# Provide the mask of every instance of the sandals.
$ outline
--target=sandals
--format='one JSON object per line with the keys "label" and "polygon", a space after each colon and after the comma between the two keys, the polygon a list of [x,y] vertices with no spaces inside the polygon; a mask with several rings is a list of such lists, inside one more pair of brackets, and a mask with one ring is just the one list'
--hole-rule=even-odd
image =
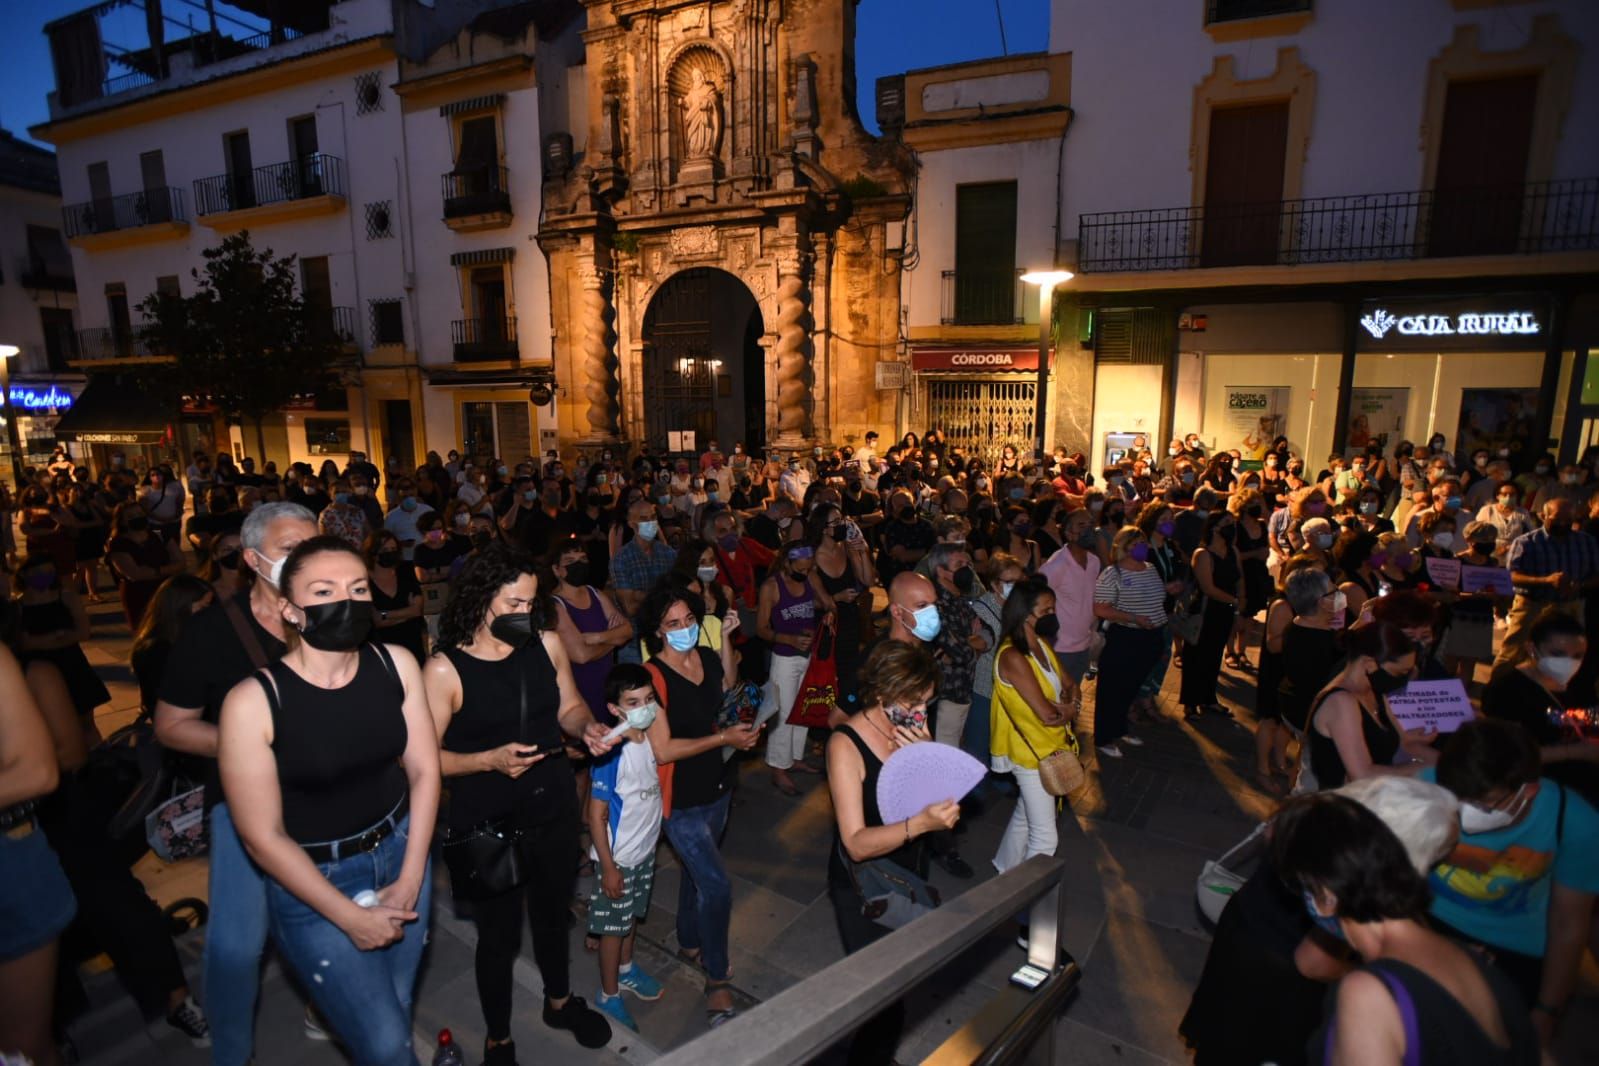
{"label": "sandals", "polygon": [[[737,1007],[732,1006],[721,1008],[717,1008],[707,1005],[705,1009],[706,1020],[708,1027],[714,1029],[733,1019],[738,1013]],[[715,992],[725,989],[731,991],[732,985],[730,980],[717,980],[707,979],[705,986],[704,993],[707,998]]]}
{"label": "sandals", "polygon": [[1225,665],[1231,668],[1241,670],[1246,669],[1246,660],[1241,656],[1235,653],[1229,652],[1224,655],[1224,661]]}

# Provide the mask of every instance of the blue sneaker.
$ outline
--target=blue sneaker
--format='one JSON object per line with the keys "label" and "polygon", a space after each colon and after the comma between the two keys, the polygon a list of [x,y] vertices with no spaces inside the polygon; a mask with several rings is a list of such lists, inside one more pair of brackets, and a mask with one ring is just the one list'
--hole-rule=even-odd
{"label": "blue sneaker", "polygon": [[663,989],[659,982],[634,963],[630,969],[620,973],[618,978],[619,990],[628,992],[643,1001],[655,1001],[663,995]]}
{"label": "blue sneaker", "polygon": [[600,1012],[606,1015],[612,1020],[636,1032],[638,1031],[638,1026],[628,1010],[620,993],[616,997],[607,996],[602,989],[596,992],[594,1007]]}

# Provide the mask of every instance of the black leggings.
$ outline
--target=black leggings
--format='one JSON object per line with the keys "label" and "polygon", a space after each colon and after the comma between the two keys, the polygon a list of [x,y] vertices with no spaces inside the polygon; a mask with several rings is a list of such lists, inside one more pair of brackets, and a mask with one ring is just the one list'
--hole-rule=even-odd
{"label": "black leggings", "polygon": [[569,995],[569,916],[575,885],[579,843],[575,819],[562,816],[526,829],[527,855],[532,874],[521,888],[497,897],[472,903],[472,916],[478,932],[474,971],[488,1038],[497,1042],[510,1038],[514,963],[521,948],[522,910],[525,905],[532,936],[535,961],[543,979],[545,997],[559,1000]]}
{"label": "black leggings", "polygon": [[1237,613],[1228,605],[1207,600],[1203,625],[1199,641],[1184,647],[1180,692],[1180,703],[1185,707],[1203,706],[1217,703],[1217,684],[1221,669],[1224,650]]}

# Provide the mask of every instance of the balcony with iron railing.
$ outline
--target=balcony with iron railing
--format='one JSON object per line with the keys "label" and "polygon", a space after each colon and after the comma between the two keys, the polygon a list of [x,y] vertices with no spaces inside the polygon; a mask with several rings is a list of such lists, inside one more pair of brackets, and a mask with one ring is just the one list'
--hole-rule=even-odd
{"label": "balcony with iron railing", "polygon": [[1155,209],[1085,214],[1079,217],[1078,269],[1079,273],[1183,270],[1214,267],[1281,266],[1473,256],[1504,256],[1599,250],[1599,177],[1502,186],[1355,195],[1220,206]]}
{"label": "balcony with iron railing", "polygon": [[268,222],[299,218],[341,210],[345,205],[345,185],[342,159],[323,153],[313,153],[288,162],[256,167],[250,171],[225,174],[196,180],[193,185],[197,218],[206,224],[231,226],[235,222]]}
{"label": "balcony with iron railing", "polygon": [[68,240],[81,247],[98,248],[123,245],[182,236],[189,228],[182,189],[170,187],[157,187],[134,193],[68,205],[62,208],[63,227]]}
{"label": "balcony with iron railing", "polygon": [[444,221],[454,230],[466,232],[508,226],[512,220],[508,169],[502,166],[488,165],[451,170],[441,176]]}
{"label": "balcony with iron railing", "polygon": [[517,360],[519,354],[516,317],[511,316],[493,316],[468,318],[451,322],[454,357],[457,362]]}
{"label": "balcony with iron railing", "polygon": [[334,344],[347,349],[353,349],[357,344],[355,308],[346,306],[317,306],[311,303],[306,309],[309,331],[315,341]]}
{"label": "balcony with iron railing", "polygon": [[142,330],[136,326],[131,328],[107,327],[80,329],[77,334],[77,349],[71,361],[86,363],[104,363],[110,361],[137,362],[164,362],[172,360],[169,355],[160,354],[153,345],[141,335]]}
{"label": "balcony with iron railing", "polygon": [[1025,323],[1026,285],[1021,280],[1022,269],[1006,270],[946,270],[941,273],[941,325],[1019,325]]}

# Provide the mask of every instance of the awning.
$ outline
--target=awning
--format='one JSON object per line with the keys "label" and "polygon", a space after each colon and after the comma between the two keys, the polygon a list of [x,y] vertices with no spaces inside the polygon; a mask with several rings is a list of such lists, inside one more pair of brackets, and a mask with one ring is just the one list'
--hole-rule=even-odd
{"label": "awning", "polygon": [[454,102],[440,107],[439,113],[442,118],[469,112],[493,109],[501,105],[505,97],[503,93],[481,96]]}
{"label": "awning", "polygon": [[170,435],[169,425],[176,417],[176,413],[140,389],[116,378],[98,378],[89,383],[73,405],[57,422],[54,429],[57,440],[93,444],[157,444]]}
{"label": "awning", "polygon": [[515,247],[502,247],[454,253],[450,256],[450,264],[455,267],[502,263],[513,261],[516,251]]}

